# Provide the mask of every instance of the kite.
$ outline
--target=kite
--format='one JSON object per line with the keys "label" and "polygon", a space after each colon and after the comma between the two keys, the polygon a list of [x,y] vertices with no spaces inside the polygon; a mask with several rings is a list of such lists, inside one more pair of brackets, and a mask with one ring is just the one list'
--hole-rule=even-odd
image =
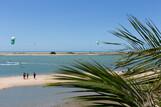
{"label": "kite", "polygon": [[99,45],[99,41],[96,41],[96,44]]}
{"label": "kite", "polygon": [[14,45],[15,43],[16,38],[13,36],[11,38],[11,45]]}

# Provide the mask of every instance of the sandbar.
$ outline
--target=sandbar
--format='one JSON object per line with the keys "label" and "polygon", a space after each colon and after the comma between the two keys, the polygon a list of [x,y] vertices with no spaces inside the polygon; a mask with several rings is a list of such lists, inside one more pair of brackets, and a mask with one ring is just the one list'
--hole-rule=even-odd
{"label": "sandbar", "polygon": [[32,78],[34,77],[30,77],[27,79],[23,79],[23,77],[21,76],[16,76],[4,77],[0,77],[0,90],[13,87],[29,86],[35,86],[42,85],[42,86],[48,83],[54,82],[58,81],[53,79],[55,77],[52,75],[37,75],[36,79]]}
{"label": "sandbar", "polygon": [[55,52],[55,54],[51,54],[51,52],[0,52],[0,56],[63,56],[78,55],[116,55],[125,54],[125,52]]}

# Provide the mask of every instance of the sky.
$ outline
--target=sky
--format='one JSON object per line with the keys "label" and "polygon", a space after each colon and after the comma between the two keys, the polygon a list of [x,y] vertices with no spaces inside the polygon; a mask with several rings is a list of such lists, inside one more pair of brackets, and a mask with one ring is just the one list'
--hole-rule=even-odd
{"label": "sky", "polygon": [[[95,41],[122,42],[109,32],[119,27],[119,24],[123,25],[128,28],[131,28],[127,20],[127,15],[131,15],[135,16],[142,21],[146,18],[150,18],[157,25],[160,30],[161,26],[161,0],[0,0],[0,51],[107,51],[114,50],[120,48],[116,46],[111,46],[103,44],[97,45]],[[10,45],[10,39],[12,36],[16,36],[16,41],[15,45]]]}

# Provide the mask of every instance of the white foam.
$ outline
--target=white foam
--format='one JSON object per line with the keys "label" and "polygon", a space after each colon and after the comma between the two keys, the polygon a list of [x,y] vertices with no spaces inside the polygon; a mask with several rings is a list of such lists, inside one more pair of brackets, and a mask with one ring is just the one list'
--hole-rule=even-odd
{"label": "white foam", "polygon": [[8,66],[15,65],[19,65],[21,63],[17,62],[6,62],[4,63],[0,63],[0,66]]}

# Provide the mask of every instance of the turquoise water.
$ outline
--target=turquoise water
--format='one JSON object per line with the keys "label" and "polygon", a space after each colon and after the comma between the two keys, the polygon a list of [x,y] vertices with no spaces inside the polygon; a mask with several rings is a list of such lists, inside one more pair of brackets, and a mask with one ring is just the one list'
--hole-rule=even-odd
{"label": "turquoise water", "polygon": [[77,61],[85,61],[92,62],[92,60],[94,60],[109,67],[112,67],[113,63],[121,57],[118,55],[94,56],[90,55],[92,56],[85,55],[81,56],[74,55],[72,56],[0,56],[0,76],[9,76],[22,75],[23,71],[24,72],[32,73],[35,72],[38,74],[44,74],[53,73],[57,71],[63,65],[67,65],[69,66]]}
{"label": "turquoise water", "polygon": [[[0,56],[0,76],[9,76],[22,75],[23,72],[25,72],[31,73],[36,72],[38,74],[44,74],[53,73],[57,71],[59,72],[58,69],[59,68],[63,65],[67,65],[69,66],[77,60],[80,61],[85,61],[92,62],[92,60],[96,60],[96,61],[109,67],[113,67],[112,66],[116,60],[117,60],[122,56],[116,55],[109,55],[107,56]],[[17,88],[12,88],[1,90],[0,91],[0,107],[52,107],[65,101],[66,98],[77,95],[78,94],[65,93],[67,94],[61,94],[67,91],[71,91],[71,89],[56,87],[29,87],[15,87]]]}

